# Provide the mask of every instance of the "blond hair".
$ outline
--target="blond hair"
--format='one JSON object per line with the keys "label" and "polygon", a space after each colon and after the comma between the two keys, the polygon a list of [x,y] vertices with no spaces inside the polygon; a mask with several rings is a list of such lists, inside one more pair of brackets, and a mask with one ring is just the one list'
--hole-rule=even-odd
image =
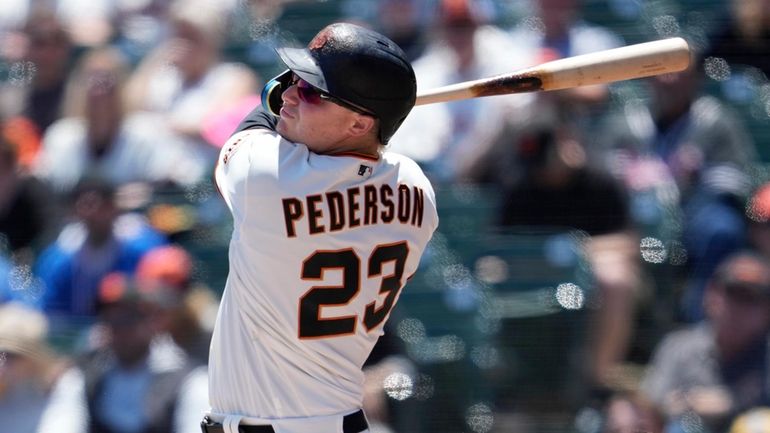
{"label": "blond hair", "polygon": [[[126,57],[117,49],[110,47],[97,47],[86,52],[78,61],[75,68],[66,85],[63,113],[65,117],[84,117],[86,113],[87,95],[89,87],[96,85],[115,86],[120,100],[121,110],[125,112],[125,101],[124,88],[130,73],[130,65]],[[106,73],[104,77],[97,78],[92,76],[97,71]],[[101,82],[97,80],[107,80]]]}

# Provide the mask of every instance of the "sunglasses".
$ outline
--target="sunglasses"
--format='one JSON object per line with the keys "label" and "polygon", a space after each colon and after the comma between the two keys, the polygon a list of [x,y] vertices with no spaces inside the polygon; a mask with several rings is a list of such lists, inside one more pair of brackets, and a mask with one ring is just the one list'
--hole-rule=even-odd
{"label": "sunglasses", "polygon": [[734,283],[728,283],[724,285],[725,291],[733,301],[745,304],[756,304],[764,300],[770,300],[767,294],[770,293],[770,289],[756,285],[751,285],[733,282]]}
{"label": "sunglasses", "polygon": [[317,105],[323,100],[331,102],[358,113],[364,115],[376,117],[374,114],[364,109],[346,101],[331,95],[311,85],[293,73],[290,85],[296,85],[299,98],[304,102],[311,105]]}

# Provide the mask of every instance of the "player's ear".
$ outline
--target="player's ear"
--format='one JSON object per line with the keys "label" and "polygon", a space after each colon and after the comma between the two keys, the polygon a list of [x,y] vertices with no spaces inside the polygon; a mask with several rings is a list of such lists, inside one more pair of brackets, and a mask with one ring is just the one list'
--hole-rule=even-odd
{"label": "player's ear", "polygon": [[350,126],[349,131],[352,135],[357,137],[362,136],[368,133],[375,127],[376,121],[372,116],[369,116],[360,114],[356,114]]}

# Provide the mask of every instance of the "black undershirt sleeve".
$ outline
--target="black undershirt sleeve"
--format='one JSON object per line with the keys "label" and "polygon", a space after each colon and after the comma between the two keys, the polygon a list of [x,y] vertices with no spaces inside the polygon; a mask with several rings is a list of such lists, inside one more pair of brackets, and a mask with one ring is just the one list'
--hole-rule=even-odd
{"label": "black undershirt sleeve", "polygon": [[244,118],[235,130],[234,134],[243,131],[251,129],[268,129],[275,132],[278,119],[279,118],[266,112],[260,104]]}

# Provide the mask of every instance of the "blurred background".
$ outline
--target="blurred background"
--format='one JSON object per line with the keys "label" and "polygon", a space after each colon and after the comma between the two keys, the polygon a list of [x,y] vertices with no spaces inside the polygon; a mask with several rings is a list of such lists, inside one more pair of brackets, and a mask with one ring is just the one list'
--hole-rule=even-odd
{"label": "blurred background", "polygon": [[231,219],[211,180],[217,153],[242,117],[258,104],[262,84],[285,69],[274,53],[275,46],[305,45],[320,28],[339,19],[375,28],[400,44],[414,64],[419,90],[508,72],[559,58],[674,36],[686,38],[694,50],[690,69],[677,74],[545,93],[491,97],[416,107],[388,146],[417,160],[434,184],[441,224],[367,363],[365,405],[373,432],[647,432],[770,432],[770,82],[770,0],[4,0],[0,6],[0,423],[7,432],[113,433],[196,432],[207,403],[206,367],[209,336],[226,276]]}

